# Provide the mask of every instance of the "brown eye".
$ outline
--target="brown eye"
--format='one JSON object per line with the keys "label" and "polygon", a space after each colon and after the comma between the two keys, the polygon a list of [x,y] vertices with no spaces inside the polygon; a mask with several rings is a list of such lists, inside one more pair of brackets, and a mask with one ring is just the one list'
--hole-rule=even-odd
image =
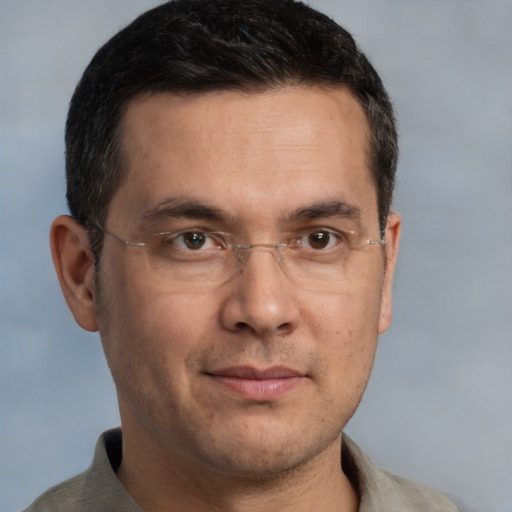
{"label": "brown eye", "polygon": [[195,250],[201,249],[204,245],[206,240],[206,234],[199,232],[187,232],[180,235],[181,240],[182,239],[183,243],[188,249]]}
{"label": "brown eye", "polygon": [[225,244],[219,238],[220,233],[211,233],[199,231],[189,231],[176,234],[168,233],[164,240],[167,245],[181,249],[186,251],[197,252],[211,251],[215,249],[221,249],[225,247]]}
{"label": "brown eye", "polygon": [[310,248],[318,250],[325,249],[331,247],[335,239],[334,235],[332,233],[325,231],[317,231],[307,235],[307,243]]}

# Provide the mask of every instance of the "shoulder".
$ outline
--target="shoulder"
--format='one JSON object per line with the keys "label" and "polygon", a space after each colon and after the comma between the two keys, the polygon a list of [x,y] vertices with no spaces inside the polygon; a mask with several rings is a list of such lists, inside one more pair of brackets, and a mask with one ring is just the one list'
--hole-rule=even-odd
{"label": "shoulder", "polygon": [[75,512],[87,510],[83,492],[84,486],[84,472],[49,489],[35,500],[24,512]]}
{"label": "shoulder", "polygon": [[344,434],[343,441],[342,466],[345,472],[359,490],[360,498],[360,512],[380,512],[384,510],[392,510],[396,512],[458,512],[457,507],[446,497],[439,492],[407,479],[390,473],[379,468],[375,464],[361,449],[357,444]]}
{"label": "shoulder", "polygon": [[415,510],[427,512],[458,512],[457,508],[453,502],[437,491],[402,477],[395,475],[383,470],[379,470],[383,480],[387,479],[389,488],[393,490],[399,500],[406,506],[411,510]]}
{"label": "shoulder", "polygon": [[122,454],[122,435],[120,429],[115,429],[103,433],[98,440],[91,466],[84,472],[51,488],[34,501],[24,512],[112,512],[116,510],[127,512],[142,512],[140,508],[127,492],[116,476],[115,472],[120,462]]}

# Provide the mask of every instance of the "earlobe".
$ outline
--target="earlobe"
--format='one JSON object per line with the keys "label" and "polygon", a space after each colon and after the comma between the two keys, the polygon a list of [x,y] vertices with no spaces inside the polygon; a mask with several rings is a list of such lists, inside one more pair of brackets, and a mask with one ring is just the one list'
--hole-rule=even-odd
{"label": "earlobe", "polygon": [[50,232],[50,241],[52,257],[61,288],[68,306],[76,321],[83,329],[90,331],[98,331],[95,309],[94,292],[95,272],[94,257],[90,249],[87,230],[70,216],[63,215],[56,218],[52,224]]}
{"label": "earlobe", "polygon": [[379,322],[379,334],[385,332],[390,327],[392,316],[392,288],[394,272],[398,255],[402,223],[401,216],[397,213],[391,212],[388,217],[385,236],[386,240],[385,250],[386,254],[386,265],[382,292],[381,297],[381,304]]}

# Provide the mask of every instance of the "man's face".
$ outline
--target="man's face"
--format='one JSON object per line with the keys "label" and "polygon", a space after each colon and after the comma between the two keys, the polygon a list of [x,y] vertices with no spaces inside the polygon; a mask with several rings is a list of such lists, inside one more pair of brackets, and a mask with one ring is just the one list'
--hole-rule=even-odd
{"label": "man's face", "polygon": [[[209,275],[195,281],[168,278],[160,264],[149,264],[153,254],[145,247],[125,247],[111,236],[106,237],[97,278],[97,318],[106,354],[118,391],[125,435],[144,439],[148,446],[181,462],[232,474],[270,474],[300,465],[338,445],[341,431],[357,407],[370,374],[379,333],[387,328],[390,318],[390,282],[400,222],[393,217],[387,231],[388,247],[368,246],[354,251],[344,271],[318,286],[283,270],[287,261],[279,262],[274,249],[259,247],[250,250],[242,266],[234,267],[229,279],[213,283]],[[279,243],[287,233],[336,230],[347,222],[347,215],[332,211],[332,204],[348,205],[355,214],[348,220],[375,240],[379,238],[376,192],[367,163],[368,126],[359,103],[348,92],[292,87],[247,96],[237,92],[218,92],[180,98],[167,94],[144,97],[130,103],[124,118],[122,144],[127,175],[111,202],[104,228],[125,239],[137,242],[156,231],[220,231],[232,234],[244,244]]]}

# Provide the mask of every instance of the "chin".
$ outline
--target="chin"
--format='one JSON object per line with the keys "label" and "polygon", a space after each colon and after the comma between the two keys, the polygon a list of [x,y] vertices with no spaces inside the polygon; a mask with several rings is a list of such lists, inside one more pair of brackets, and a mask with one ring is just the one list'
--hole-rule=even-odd
{"label": "chin", "polygon": [[200,464],[210,467],[215,473],[254,482],[260,484],[278,481],[298,472],[330,446],[334,446],[339,451],[338,442],[341,438],[340,431],[332,432],[330,436],[326,436],[321,439],[313,436],[307,436],[302,433],[293,433],[278,435],[275,431],[267,431],[265,436],[250,435],[246,438],[239,435],[231,435],[224,439],[211,440],[204,446],[207,450],[199,450]]}
{"label": "chin", "polygon": [[223,456],[217,456],[209,461],[213,462],[212,468],[217,474],[228,475],[232,478],[237,478],[257,484],[272,483],[284,479],[297,472],[311,460],[312,456],[306,456],[299,458],[297,452],[292,452],[286,453],[282,451],[273,452],[269,450],[264,451],[259,450],[254,453],[238,454],[234,457],[230,454]]}

